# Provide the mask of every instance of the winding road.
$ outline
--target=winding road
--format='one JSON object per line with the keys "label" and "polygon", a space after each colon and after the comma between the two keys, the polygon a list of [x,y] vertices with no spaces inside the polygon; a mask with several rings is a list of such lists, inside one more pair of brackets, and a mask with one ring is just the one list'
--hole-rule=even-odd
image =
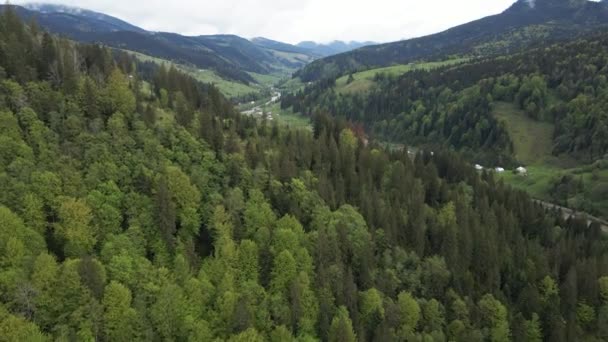
{"label": "winding road", "polygon": [[534,202],[539,204],[546,209],[551,210],[560,210],[564,219],[567,219],[573,216],[576,217],[582,217],[586,219],[589,226],[593,223],[599,223],[601,228],[604,233],[608,233],[608,223],[606,221],[591,215],[584,212],[576,211],[572,209],[561,206],[556,204],[534,199]]}
{"label": "winding road", "polygon": [[244,111],[241,112],[241,114],[248,115],[263,115],[264,113],[263,108],[272,104],[278,101],[281,97],[281,93],[273,90],[273,92],[272,96],[269,101],[263,104],[258,105],[251,109]]}

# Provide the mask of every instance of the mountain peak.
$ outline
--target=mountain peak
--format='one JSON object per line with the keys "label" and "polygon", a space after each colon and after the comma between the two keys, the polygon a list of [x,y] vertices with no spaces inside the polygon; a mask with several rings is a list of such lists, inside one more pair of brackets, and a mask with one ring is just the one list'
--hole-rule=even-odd
{"label": "mountain peak", "polygon": [[[588,0],[520,0],[515,4],[524,5],[530,8],[534,8],[561,7],[578,8],[583,6],[592,1]],[[603,0],[601,1],[607,1]]]}
{"label": "mountain peak", "polygon": [[552,18],[556,19],[560,18],[573,17],[577,15],[576,13],[587,12],[579,17],[584,18],[595,18],[598,14],[598,10],[608,4],[608,0],[519,0],[503,13],[530,19],[534,17],[539,18]]}
{"label": "mountain peak", "polygon": [[[44,24],[50,22],[54,22],[54,26],[66,26],[66,22],[65,15],[70,16],[74,19],[78,18],[80,21],[79,25],[83,25],[83,27],[88,27],[87,30],[94,32],[130,31],[143,33],[147,32],[144,29],[128,23],[121,19],[105,14],[77,7],[39,2],[25,3],[22,7],[38,14],[37,19],[39,23]],[[61,30],[57,33],[69,33],[64,30]]]}
{"label": "mountain peak", "polygon": [[83,9],[78,7],[56,4],[37,2],[33,2],[31,3],[27,3],[22,5],[24,8],[42,13],[56,13],[77,14],[81,14],[85,13],[90,14],[100,15],[102,14],[92,11]]}

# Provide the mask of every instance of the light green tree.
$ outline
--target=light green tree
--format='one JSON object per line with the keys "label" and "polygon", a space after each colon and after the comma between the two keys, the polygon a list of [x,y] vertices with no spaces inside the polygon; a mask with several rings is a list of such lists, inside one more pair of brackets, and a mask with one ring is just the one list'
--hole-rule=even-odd
{"label": "light green tree", "polygon": [[178,286],[174,284],[169,283],[162,286],[159,292],[156,296],[156,300],[150,309],[150,316],[159,335],[165,340],[178,340],[187,337],[186,325],[187,311],[188,306],[182,289]]}
{"label": "light green tree", "polygon": [[233,239],[233,228],[229,214],[225,210],[223,206],[217,206],[214,211],[211,220],[211,226],[213,230],[215,253],[215,258],[221,261],[225,266],[233,266],[237,256],[237,250],[236,245]]}
{"label": "light green tree", "polygon": [[39,234],[44,234],[47,227],[46,219],[44,211],[44,204],[42,200],[36,195],[32,193],[28,193],[23,197],[22,212],[22,216],[26,225],[36,230]]}
{"label": "light green tree", "polygon": [[39,327],[23,318],[10,314],[0,303],[0,340],[8,342],[19,342],[23,341],[34,342],[42,342],[49,341],[51,340],[40,331]]}
{"label": "light green tree", "polygon": [[525,323],[526,336],[528,342],[541,342],[543,339],[541,325],[539,321],[539,316],[535,313],[534,313],[531,320],[527,320]]}
{"label": "light green tree", "polygon": [[400,325],[398,333],[401,338],[407,339],[408,336],[415,331],[419,321],[421,317],[421,310],[419,305],[410,293],[406,292],[401,292],[398,296],[398,300],[397,304],[399,309],[400,319]]}
{"label": "light green tree", "polygon": [[376,289],[374,288],[360,293],[359,308],[361,321],[364,325],[368,335],[370,337],[377,326],[384,318],[385,313],[383,303],[382,293]]}
{"label": "light green tree", "polygon": [[596,313],[594,308],[584,302],[579,302],[576,309],[576,317],[578,324],[584,329],[590,329],[592,325],[596,318]]}
{"label": "light green tree", "polygon": [[[254,189],[250,191],[248,202],[247,200],[244,215],[244,219],[246,235],[249,238],[255,238],[258,231],[263,228],[271,230],[274,228],[277,219],[275,214],[260,190]],[[256,239],[256,242],[260,243],[259,239]]]}
{"label": "light green tree", "polygon": [[136,317],[136,312],[131,306],[131,294],[130,290],[118,282],[113,281],[105,287],[103,302],[104,312],[104,332],[107,339],[111,341],[132,341],[134,336],[134,325]]}
{"label": "light green tree", "polygon": [[350,319],[348,312],[346,308],[342,306],[338,308],[337,314],[333,317],[331,324],[329,332],[329,342],[354,342],[358,339],[353,329],[352,322]]}
{"label": "light green tree", "polygon": [[315,334],[315,328],[318,317],[318,302],[314,292],[313,291],[307,274],[301,271],[300,273],[292,285],[290,293],[290,297],[292,310],[292,315],[297,326],[299,334],[306,333],[313,335]]}
{"label": "light green tree", "polygon": [[24,224],[23,220],[9,209],[0,204],[0,263],[4,263],[9,264],[15,261],[16,257],[28,255],[36,255],[45,250],[45,243],[41,235]]}
{"label": "light green tree", "polygon": [[31,280],[37,295],[35,299],[35,304],[37,308],[36,316],[37,318],[37,322],[43,326],[49,326],[51,322],[55,319],[54,314],[57,299],[54,295],[55,288],[58,280],[59,266],[54,256],[45,252],[44,252],[37,256],[34,262]]}
{"label": "light green tree", "polygon": [[190,178],[179,168],[175,166],[169,166],[167,169],[167,177],[169,190],[177,206],[177,214],[180,220],[182,228],[188,234],[185,236],[194,236],[197,234],[200,227],[200,218],[197,209],[200,204],[201,195],[197,188],[192,184]]}
{"label": "light green tree", "polygon": [[243,240],[240,244],[238,251],[238,255],[237,266],[238,272],[237,276],[240,283],[244,283],[248,281],[252,281],[257,283],[259,280],[259,251],[256,243],[250,240]]}
{"label": "light green tree", "polygon": [[435,331],[442,331],[445,324],[445,313],[442,304],[435,299],[432,299],[427,301],[423,301],[421,306],[423,317],[422,321],[425,327],[425,332],[429,333]]}
{"label": "light green tree", "polygon": [[548,303],[551,299],[559,296],[559,289],[554,279],[549,276],[545,276],[547,277],[543,278],[539,287],[539,291],[541,296],[541,301],[544,303]]}
{"label": "light green tree", "polygon": [[136,101],[135,97],[129,86],[129,82],[126,76],[117,68],[115,68],[108,77],[106,89],[106,96],[105,100],[108,107],[109,115],[118,112],[129,115],[135,111]]}
{"label": "light green tree", "polygon": [[255,328],[250,328],[246,330],[237,335],[232,336],[228,340],[228,342],[264,342],[265,340],[264,336],[259,333]]}
{"label": "light green tree", "polygon": [[279,325],[281,326],[278,326],[271,332],[270,337],[270,341],[273,342],[285,342],[294,341],[294,340],[292,333],[283,325]]}
{"label": "light green tree", "polygon": [[64,250],[66,255],[77,257],[91,252],[97,241],[96,237],[90,224],[93,217],[90,208],[83,199],[68,198],[63,199],[58,211],[59,222],[55,226],[55,234],[65,243]]}
{"label": "light green tree", "polygon": [[599,294],[600,298],[604,304],[608,304],[608,276],[603,276],[605,277],[601,277],[598,281],[599,289]]}
{"label": "light green tree", "polygon": [[510,341],[510,333],[507,310],[502,303],[494,298],[491,294],[486,294],[479,302],[479,306],[481,314],[489,330],[489,337],[492,342],[506,342]]}
{"label": "light green tree", "polygon": [[289,305],[289,291],[297,275],[297,271],[296,262],[292,255],[289,251],[282,251],[275,259],[271,274],[270,287],[271,312],[276,321],[282,324],[289,324],[291,321],[291,311]]}
{"label": "light green tree", "polygon": [[96,235],[102,240],[109,234],[117,234],[121,232],[122,215],[120,210],[122,203],[123,194],[114,182],[109,182],[99,186],[99,190],[94,190],[89,193],[86,199],[87,204],[90,206],[93,217],[93,226],[95,227]]}

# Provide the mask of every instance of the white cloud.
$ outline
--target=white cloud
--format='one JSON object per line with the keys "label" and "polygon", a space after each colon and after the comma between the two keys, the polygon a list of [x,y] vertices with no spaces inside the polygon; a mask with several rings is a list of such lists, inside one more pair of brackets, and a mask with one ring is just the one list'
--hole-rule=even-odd
{"label": "white cloud", "polygon": [[[155,0],[50,0],[58,3],[80,7],[112,15],[149,30],[174,32],[191,35],[227,33],[248,37],[262,36],[273,39],[294,43],[304,40],[327,41],[336,40],[370,40],[382,42],[414,37],[437,32],[459,24],[489,15],[499,13],[511,5],[515,0],[333,0],[204,0],[200,1],[182,0],[165,1]],[[26,3],[28,0],[12,0],[14,4]]]}

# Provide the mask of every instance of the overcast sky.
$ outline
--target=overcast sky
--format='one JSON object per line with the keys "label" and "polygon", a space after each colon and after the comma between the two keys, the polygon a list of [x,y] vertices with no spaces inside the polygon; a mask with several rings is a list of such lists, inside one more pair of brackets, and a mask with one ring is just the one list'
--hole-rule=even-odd
{"label": "overcast sky", "polygon": [[[516,0],[197,0],[173,0],[169,1],[149,0],[55,0],[50,2],[80,7],[112,15],[148,30],[174,32],[190,35],[213,34],[223,33],[234,34],[249,38],[261,36],[291,43],[307,40],[326,42],[333,40],[351,40],[385,42],[415,37],[437,32],[453,26],[489,15],[499,13],[509,7]],[[12,0],[15,5],[32,1]]]}

